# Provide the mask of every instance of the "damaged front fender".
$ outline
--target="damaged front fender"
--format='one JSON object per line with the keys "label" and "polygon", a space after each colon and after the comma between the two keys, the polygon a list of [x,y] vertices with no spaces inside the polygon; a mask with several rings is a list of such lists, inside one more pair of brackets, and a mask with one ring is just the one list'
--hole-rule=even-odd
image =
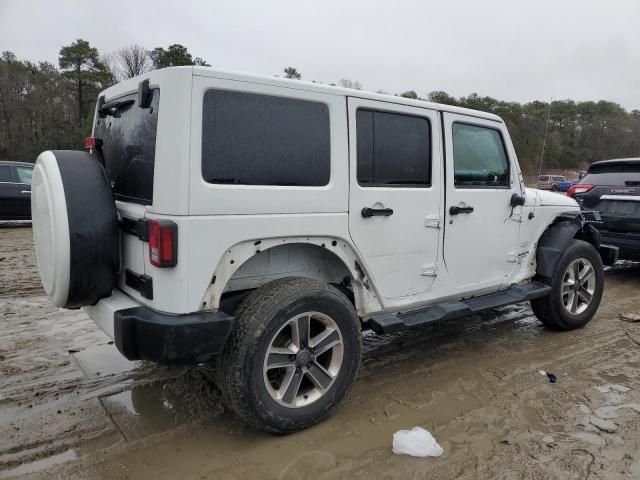
{"label": "damaged front fender", "polygon": [[562,255],[574,238],[589,242],[597,249],[605,265],[611,265],[617,261],[618,255],[617,247],[602,245],[600,233],[592,223],[598,219],[594,212],[568,212],[558,216],[553,223],[543,234],[540,238],[536,252],[537,274],[544,277],[551,278]]}

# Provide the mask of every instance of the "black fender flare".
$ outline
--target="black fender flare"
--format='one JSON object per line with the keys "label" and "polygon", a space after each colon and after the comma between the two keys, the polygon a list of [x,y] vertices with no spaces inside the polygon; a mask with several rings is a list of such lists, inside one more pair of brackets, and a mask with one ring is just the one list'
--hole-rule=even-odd
{"label": "black fender flare", "polygon": [[541,277],[551,278],[559,261],[573,239],[579,239],[591,243],[598,251],[605,265],[611,265],[617,261],[617,248],[606,245],[602,245],[600,232],[579,212],[559,215],[542,235],[538,242],[536,252],[536,273]]}

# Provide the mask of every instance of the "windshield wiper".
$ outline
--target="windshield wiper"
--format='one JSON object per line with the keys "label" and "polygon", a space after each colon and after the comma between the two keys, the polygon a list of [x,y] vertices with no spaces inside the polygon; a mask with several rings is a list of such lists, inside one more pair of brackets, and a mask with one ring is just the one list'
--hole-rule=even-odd
{"label": "windshield wiper", "polygon": [[118,100],[106,103],[101,106],[98,111],[99,115],[103,117],[108,115],[113,117],[117,111],[125,107],[132,105],[136,101],[132,99],[128,100]]}

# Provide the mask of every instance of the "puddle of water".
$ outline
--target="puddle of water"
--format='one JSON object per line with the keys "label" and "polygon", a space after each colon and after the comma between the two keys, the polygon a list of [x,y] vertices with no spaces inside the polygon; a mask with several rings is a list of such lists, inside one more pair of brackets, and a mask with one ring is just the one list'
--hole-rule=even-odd
{"label": "puddle of water", "polygon": [[37,472],[53,466],[74,460],[78,457],[74,450],[67,450],[67,451],[54,455],[38,460],[20,465],[14,468],[0,473],[0,479],[4,479]]}
{"label": "puddle of water", "polygon": [[[110,396],[99,399],[126,441],[134,441],[156,433],[167,431],[178,426],[174,412],[174,406],[163,396],[162,385],[151,385],[139,387]],[[176,408],[187,409],[189,405],[180,405]]]}

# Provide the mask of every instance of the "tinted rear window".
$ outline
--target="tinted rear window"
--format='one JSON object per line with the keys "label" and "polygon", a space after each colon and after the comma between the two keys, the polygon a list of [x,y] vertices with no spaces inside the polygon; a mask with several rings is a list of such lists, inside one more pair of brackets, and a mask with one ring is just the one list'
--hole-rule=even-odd
{"label": "tinted rear window", "polygon": [[209,90],[204,94],[202,144],[202,174],[205,181],[219,184],[317,186],[327,185],[330,177],[330,126],[328,105],[322,103],[304,100],[239,92],[218,90]]}
{"label": "tinted rear window", "polygon": [[159,100],[159,89],[153,89],[151,102],[149,108],[140,108],[137,103],[137,93],[122,97],[117,99],[122,101],[133,100],[133,103],[116,110],[114,114],[102,117],[98,116],[93,134],[103,141],[102,151],[104,155],[106,169],[116,198],[138,203],[151,204],[153,196],[153,184],[155,153]]}
{"label": "tinted rear window", "polygon": [[616,165],[608,165],[598,166],[590,170],[584,178],[579,182],[582,184],[587,184],[613,186],[640,186],[640,164],[618,164]]}

